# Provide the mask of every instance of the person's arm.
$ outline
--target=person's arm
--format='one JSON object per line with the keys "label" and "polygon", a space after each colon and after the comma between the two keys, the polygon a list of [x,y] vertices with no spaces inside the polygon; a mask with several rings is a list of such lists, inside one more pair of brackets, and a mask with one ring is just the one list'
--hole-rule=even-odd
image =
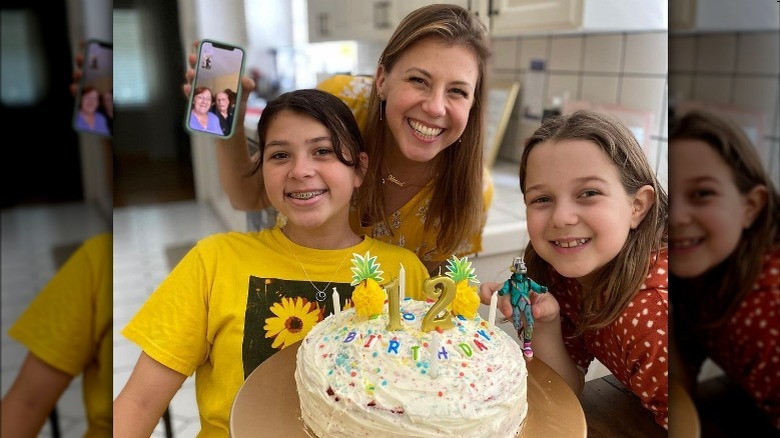
{"label": "person's arm", "polygon": [[[535,319],[533,341],[534,357],[540,359],[556,371],[567,383],[578,396],[584,388],[584,373],[578,368],[566,349],[563,340],[560,317],[560,307],[554,296],[548,293],[539,294],[531,292],[532,311]],[[479,291],[480,299],[483,304],[489,305],[493,292],[502,290],[503,283],[485,282],[480,285]],[[497,308],[506,318],[511,320],[513,310],[509,293],[498,296]]]}
{"label": "person's arm", "polygon": [[[249,95],[255,88],[254,81],[245,75],[242,79],[242,93],[241,100],[237,104],[233,115],[236,119],[235,124],[235,131],[229,139],[218,139],[216,151],[219,177],[221,185],[234,209],[244,211],[263,210],[271,205],[265,193],[264,184],[261,171],[250,174],[260,156],[250,156],[244,122],[246,107]],[[197,61],[197,56],[194,52],[187,57],[190,66],[185,75],[186,82],[183,86],[184,95],[189,96],[192,82],[195,76],[194,66]],[[193,45],[197,48],[197,40]]]}
{"label": "person's arm", "polygon": [[24,437],[35,436],[39,432],[48,416],[53,409],[58,399],[67,388],[74,377],[47,364],[32,353],[28,354],[17,376],[2,402],[1,410],[2,414],[2,420],[1,437]]}
{"label": "person's arm", "polygon": [[142,352],[131,375],[126,384],[113,403],[113,423],[114,437],[149,437],[158,423],[173,397],[188,377],[163,365]]}
{"label": "person's arm", "polygon": [[[567,383],[577,396],[584,390],[584,373],[578,368],[566,349],[563,340],[560,315],[556,311],[554,315],[547,313],[549,308],[558,308],[558,304],[553,295],[548,293],[538,295],[532,292],[532,301],[535,294],[538,298],[532,308],[535,320],[533,335],[533,346],[534,358],[538,358],[555,370]],[[553,301],[553,304],[548,301]]]}

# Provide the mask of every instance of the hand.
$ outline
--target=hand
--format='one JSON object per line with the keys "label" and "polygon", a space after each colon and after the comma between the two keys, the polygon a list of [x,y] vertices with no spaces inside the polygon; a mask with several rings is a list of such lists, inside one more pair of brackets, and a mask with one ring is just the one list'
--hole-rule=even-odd
{"label": "hand", "polygon": [[[185,97],[189,97],[192,87],[192,83],[195,77],[195,71],[194,69],[197,62],[197,53],[199,46],[199,39],[193,42],[193,51],[188,56],[188,62],[189,66],[185,74],[185,82],[182,87]],[[249,76],[242,76],[242,103],[245,104],[248,99],[249,94],[255,89],[255,83]]]}
{"label": "hand", "polygon": [[[481,303],[489,306],[493,292],[498,290],[502,287],[502,283],[485,282],[480,285],[479,292]],[[511,303],[509,295],[505,295],[501,296],[498,296],[497,309],[503,314],[505,318],[510,319],[512,318],[513,309]]]}
{"label": "hand", "polygon": [[[237,103],[234,113],[234,117],[236,118],[235,125],[238,129],[243,129],[247,101],[250,94],[255,88],[255,82],[248,76],[241,77],[241,85],[242,89],[241,96],[241,101]],[[197,40],[193,42],[193,51],[188,56],[188,62],[189,66],[185,74],[185,82],[182,87],[185,97],[189,98],[195,76],[195,68],[198,56],[197,54],[200,42]]]}
{"label": "hand", "polygon": [[82,39],[79,46],[79,50],[75,57],[75,61],[76,67],[73,72],[73,80],[69,87],[71,94],[75,97],[78,91],[79,84],[82,76],[82,68],[84,60],[83,52],[84,52],[85,43]]}
{"label": "hand", "polygon": [[537,293],[531,290],[530,295],[530,300],[532,307],[532,311],[535,321],[544,323],[558,320],[560,315],[560,306],[555,297],[550,293]]}

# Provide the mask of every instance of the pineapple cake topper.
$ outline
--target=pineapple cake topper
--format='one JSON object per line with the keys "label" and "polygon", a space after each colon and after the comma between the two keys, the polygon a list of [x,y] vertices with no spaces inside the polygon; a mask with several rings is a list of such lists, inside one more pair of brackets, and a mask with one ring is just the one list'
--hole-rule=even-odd
{"label": "pineapple cake topper", "polygon": [[475,271],[467,257],[459,258],[453,255],[447,262],[448,276],[455,282],[456,286],[455,296],[452,302],[452,313],[456,316],[460,315],[466,318],[472,319],[476,316],[480,303],[480,299],[475,286],[471,286],[469,282],[479,283]]}
{"label": "pineapple cake topper", "polygon": [[386,296],[385,291],[379,284],[384,280],[381,276],[384,272],[380,269],[380,265],[376,261],[376,256],[370,256],[370,252],[366,252],[363,256],[354,252],[352,262],[353,266],[351,270],[353,273],[351,286],[355,287],[352,295],[355,311],[359,316],[369,318],[380,315],[383,309]]}

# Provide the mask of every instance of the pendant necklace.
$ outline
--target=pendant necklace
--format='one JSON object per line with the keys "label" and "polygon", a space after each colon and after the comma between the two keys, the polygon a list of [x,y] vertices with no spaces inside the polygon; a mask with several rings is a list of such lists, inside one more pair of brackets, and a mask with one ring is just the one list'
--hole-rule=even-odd
{"label": "pendant necklace", "polygon": [[394,184],[399,189],[404,189],[410,187],[423,187],[428,184],[413,184],[403,181],[399,180],[396,176],[392,175],[390,170],[386,162],[383,162],[383,166],[387,172],[387,177],[380,176],[380,180],[383,185],[386,185],[388,182]]}
{"label": "pendant necklace", "polygon": [[318,288],[311,279],[304,265],[297,257],[295,253],[289,243],[289,236],[284,240],[287,246],[288,250],[293,256],[298,263],[312,287],[316,290],[315,298],[320,302],[324,301],[327,297],[326,291],[327,291],[330,285],[338,274],[345,261],[350,258],[349,254],[343,259],[333,274],[330,280],[323,289]]}

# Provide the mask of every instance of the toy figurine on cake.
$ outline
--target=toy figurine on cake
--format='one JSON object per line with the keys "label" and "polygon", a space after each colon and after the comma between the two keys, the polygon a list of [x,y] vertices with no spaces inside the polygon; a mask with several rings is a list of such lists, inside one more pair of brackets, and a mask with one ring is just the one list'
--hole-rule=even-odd
{"label": "toy figurine on cake", "polygon": [[[510,299],[513,310],[513,323],[519,337],[522,333],[523,343],[523,353],[526,357],[533,358],[533,352],[531,344],[534,322],[530,300],[530,291],[532,290],[537,293],[544,293],[548,291],[548,287],[540,285],[527,276],[527,269],[522,257],[515,257],[513,265],[510,269],[513,274],[502,286],[497,293],[502,296],[508,293],[510,294]],[[521,319],[521,311],[525,318],[525,327]]]}

